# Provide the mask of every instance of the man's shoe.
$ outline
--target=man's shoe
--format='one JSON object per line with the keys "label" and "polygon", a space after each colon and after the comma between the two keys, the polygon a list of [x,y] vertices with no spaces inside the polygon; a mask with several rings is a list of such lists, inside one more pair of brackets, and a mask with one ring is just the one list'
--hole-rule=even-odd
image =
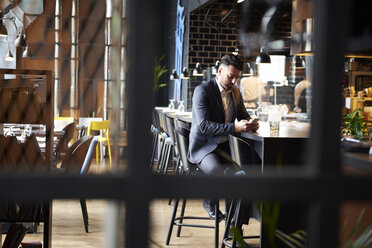
{"label": "man's shoe", "polygon": [[[215,211],[214,209],[212,210],[205,207],[205,209],[207,212],[210,219],[215,219],[216,217]],[[218,220],[221,221],[224,219],[225,219],[225,215],[220,211],[218,211]]]}

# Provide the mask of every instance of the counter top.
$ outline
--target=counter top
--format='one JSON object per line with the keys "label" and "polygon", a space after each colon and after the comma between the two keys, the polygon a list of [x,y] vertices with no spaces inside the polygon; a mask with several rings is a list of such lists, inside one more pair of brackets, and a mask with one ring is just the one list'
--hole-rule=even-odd
{"label": "counter top", "polygon": [[259,141],[264,141],[264,139],[268,139],[289,138],[308,138],[310,130],[310,124],[301,122],[293,121],[281,121],[279,129],[279,133],[271,133],[270,131],[269,122],[263,122],[259,121],[260,128],[258,129],[256,133],[252,132],[242,132],[240,135],[243,137]]}
{"label": "counter top", "polygon": [[341,156],[342,164],[364,171],[372,173],[372,156],[367,153],[349,152],[343,151],[342,149]]}

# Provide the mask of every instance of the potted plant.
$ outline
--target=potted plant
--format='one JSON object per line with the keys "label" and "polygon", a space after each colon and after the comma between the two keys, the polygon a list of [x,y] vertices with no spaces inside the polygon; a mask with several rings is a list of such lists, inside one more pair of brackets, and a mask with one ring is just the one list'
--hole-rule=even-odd
{"label": "potted plant", "polygon": [[368,120],[364,120],[362,115],[358,113],[363,111],[359,108],[355,109],[352,113],[344,115],[343,119],[343,123],[342,134],[350,136],[353,136],[354,138],[361,139],[365,138],[368,134],[368,124],[371,124],[372,122]]}
{"label": "potted plant", "polygon": [[167,85],[166,83],[160,83],[160,80],[163,75],[168,71],[166,68],[166,66],[161,64],[163,59],[165,58],[165,55],[163,55],[158,58],[160,59],[155,59],[155,61],[153,73],[154,78],[153,85],[153,90],[154,92],[158,92],[159,88],[163,87]]}

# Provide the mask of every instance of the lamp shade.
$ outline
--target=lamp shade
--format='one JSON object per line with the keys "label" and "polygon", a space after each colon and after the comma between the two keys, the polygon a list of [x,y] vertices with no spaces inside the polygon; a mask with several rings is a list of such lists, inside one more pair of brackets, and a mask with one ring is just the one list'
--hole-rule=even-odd
{"label": "lamp shade", "polygon": [[184,67],[181,74],[181,79],[189,79],[190,78],[188,70],[186,67]]}
{"label": "lamp shade", "polygon": [[269,54],[265,51],[264,51],[263,47],[261,47],[259,55],[256,58],[256,64],[271,63],[271,60]]}
{"label": "lamp shade", "polygon": [[14,43],[15,45],[16,46],[25,47],[27,46],[26,35],[24,34],[19,34],[17,38]]}
{"label": "lamp shade", "polygon": [[8,50],[5,57],[5,61],[14,61],[14,57],[9,48]]}
{"label": "lamp shade", "polygon": [[243,69],[242,76],[248,76],[253,75],[253,70],[249,62],[247,62],[246,64],[245,62]]}
{"label": "lamp shade", "polygon": [[4,24],[2,19],[0,19],[0,36],[7,36],[7,30]]}
{"label": "lamp shade", "polygon": [[197,63],[195,69],[193,71],[193,76],[203,76],[204,74],[203,75],[203,70],[200,64],[201,63]]}
{"label": "lamp shade", "polygon": [[29,49],[29,46],[27,45],[24,51],[23,50],[23,54],[22,57],[25,58],[31,58],[32,57],[31,53]]}
{"label": "lamp shade", "polygon": [[216,75],[218,73],[218,69],[220,64],[220,62],[221,61],[217,60],[215,66],[212,67],[212,75]]}
{"label": "lamp shade", "polygon": [[297,69],[304,68],[305,68],[306,64],[305,66],[305,62],[301,56],[295,56],[292,58],[292,62]]}
{"label": "lamp shade", "polygon": [[170,80],[174,80],[179,79],[177,72],[175,69],[173,69],[172,74],[170,76]]}

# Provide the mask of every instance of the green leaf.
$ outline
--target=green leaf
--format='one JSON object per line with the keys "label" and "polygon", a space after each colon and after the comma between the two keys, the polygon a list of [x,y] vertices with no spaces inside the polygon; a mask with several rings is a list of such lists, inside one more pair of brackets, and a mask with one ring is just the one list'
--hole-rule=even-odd
{"label": "green leaf", "polygon": [[241,231],[240,229],[234,226],[230,228],[230,231],[232,235],[235,240],[241,247],[245,247],[244,242]]}
{"label": "green leaf", "polygon": [[165,55],[161,55],[158,59],[155,58],[153,73],[153,88],[154,92],[157,92],[160,87],[163,87],[167,85],[166,83],[159,83],[159,81],[164,74],[168,71],[166,68],[166,66],[161,64],[163,59],[165,58]]}

